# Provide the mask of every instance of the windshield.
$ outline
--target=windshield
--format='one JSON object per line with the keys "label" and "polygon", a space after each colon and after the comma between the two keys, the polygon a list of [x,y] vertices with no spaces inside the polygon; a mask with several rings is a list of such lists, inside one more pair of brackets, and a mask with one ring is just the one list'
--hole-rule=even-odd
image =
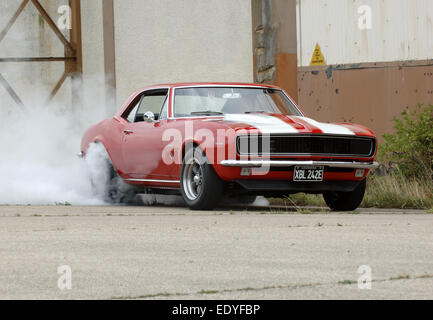
{"label": "windshield", "polygon": [[258,113],[272,113],[302,116],[300,112],[281,90],[264,88],[248,88],[226,87],[193,87],[191,88],[179,88],[175,90],[174,113],[175,117],[207,116],[229,114]]}

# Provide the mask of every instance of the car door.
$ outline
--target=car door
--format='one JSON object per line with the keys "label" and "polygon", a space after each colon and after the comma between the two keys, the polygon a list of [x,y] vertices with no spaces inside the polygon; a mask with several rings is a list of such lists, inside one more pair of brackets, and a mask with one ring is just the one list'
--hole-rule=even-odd
{"label": "car door", "polygon": [[[128,176],[133,179],[147,179],[162,180],[167,179],[168,175],[164,170],[164,164],[162,160],[162,152],[164,147],[162,137],[166,124],[166,119],[160,119],[161,108],[166,105],[168,89],[159,89],[144,92],[137,106],[133,108],[127,118],[128,122],[125,126],[122,147],[123,161],[125,165],[125,170]],[[155,116],[154,121],[150,121],[144,116],[150,112]]]}

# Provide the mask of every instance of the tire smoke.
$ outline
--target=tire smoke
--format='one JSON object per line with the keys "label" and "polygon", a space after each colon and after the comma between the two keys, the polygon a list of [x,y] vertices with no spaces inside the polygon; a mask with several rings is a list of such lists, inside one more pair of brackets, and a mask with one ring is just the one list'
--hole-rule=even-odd
{"label": "tire smoke", "polygon": [[[32,106],[29,112],[15,112],[6,116],[2,116],[0,120],[0,204],[39,205],[67,204],[82,205],[95,205],[104,203],[103,198],[98,194],[93,194],[89,173],[83,160],[75,156],[79,150],[81,135],[84,130],[81,125],[82,121],[72,114],[56,112],[51,109]],[[95,159],[90,159],[87,164],[96,168],[97,155]],[[93,170],[101,175],[97,179],[103,179],[103,170]]]}

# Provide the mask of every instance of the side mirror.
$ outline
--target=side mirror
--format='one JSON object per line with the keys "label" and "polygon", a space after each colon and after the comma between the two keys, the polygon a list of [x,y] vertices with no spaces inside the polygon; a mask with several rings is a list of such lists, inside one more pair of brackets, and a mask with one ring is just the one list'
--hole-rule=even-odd
{"label": "side mirror", "polygon": [[147,122],[154,122],[155,120],[155,116],[153,112],[149,111],[148,111],[144,113],[143,118],[144,116],[144,121]]}

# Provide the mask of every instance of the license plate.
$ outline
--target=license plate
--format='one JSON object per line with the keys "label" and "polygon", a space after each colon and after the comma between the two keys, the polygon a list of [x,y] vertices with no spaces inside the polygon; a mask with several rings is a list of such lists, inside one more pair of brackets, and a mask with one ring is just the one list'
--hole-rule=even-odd
{"label": "license plate", "polygon": [[301,182],[309,181],[313,182],[318,181],[323,181],[323,177],[324,167],[322,166],[296,166],[294,169],[294,176],[293,181],[303,181]]}

